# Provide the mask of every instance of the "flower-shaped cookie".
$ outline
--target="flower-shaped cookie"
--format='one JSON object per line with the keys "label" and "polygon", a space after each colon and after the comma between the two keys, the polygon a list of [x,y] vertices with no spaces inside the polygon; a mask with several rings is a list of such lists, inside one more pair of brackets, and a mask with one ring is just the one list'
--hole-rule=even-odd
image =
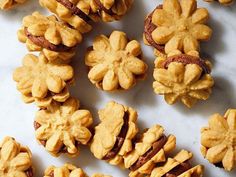
{"label": "flower-shaped cookie", "polygon": [[201,177],[203,176],[204,168],[202,165],[198,165],[194,167],[193,168],[189,160],[191,159],[193,155],[187,151],[186,150],[182,150],[173,158],[169,158],[163,166],[159,166],[155,168],[154,169],[152,172],[150,177],[164,177],[162,176],[169,177]]}
{"label": "flower-shaped cookie", "polygon": [[46,169],[44,173],[44,177],[87,177],[87,176],[84,171],[80,168],[78,168],[75,166],[71,164],[67,163],[65,164],[61,167],[59,167],[51,166]]}
{"label": "flower-shaped cookie", "polygon": [[133,150],[132,141],[137,133],[138,129],[136,124],[137,116],[137,112],[133,109],[129,107],[124,106],[114,102],[109,102],[104,109],[99,111],[99,117],[101,121],[99,125],[95,127],[95,134],[92,141],[91,146],[91,151],[97,159],[107,160],[110,164],[118,165],[123,163],[123,156]]}
{"label": "flower-shaped cookie", "polygon": [[90,25],[90,21],[97,21],[96,19],[98,18],[92,11],[90,4],[90,0],[75,0],[77,1],[71,0],[39,0],[40,4],[44,7],[50,10],[51,12],[56,14],[59,18],[67,23],[82,33],[84,33],[88,32],[92,30],[92,26]]}
{"label": "flower-shaped cookie", "polygon": [[209,2],[213,2],[217,1],[222,4],[225,5],[230,5],[235,1],[233,0],[205,0],[203,1]]}
{"label": "flower-shaped cookie", "polygon": [[129,41],[125,33],[118,31],[114,31],[109,38],[103,35],[101,35],[95,38],[92,49],[90,48],[86,55],[85,60],[86,65],[89,66],[90,70],[88,76],[91,82],[97,86],[97,87],[102,89],[106,91],[111,91],[119,89],[124,89],[126,90],[131,88],[135,84],[137,79],[141,79],[145,77],[147,70],[147,65],[140,59],[142,54],[140,44],[135,40]]}
{"label": "flower-shaped cookie", "polygon": [[63,103],[54,102],[46,109],[39,110],[36,114],[35,123],[34,121],[34,126],[36,130],[36,138],[41,144],[45,146],[46,150],[54,156],[58,156],[62,153],[66,153],[71,156],[75,156],[79,154],[79,144],[87,145],[92,135],[89,129],[93,122],[92,116],[90,112],[86,110],[79,109],[80,106],[78,100],[74,98],[70,98]]}
{"label": "flower-shaped cookie", "polygon": [[204,157],[210,162],[216,165],[217,166],[222,167],[226,170],[229,171],[233,170],[236,166],[236,109],[230,109],[225,113],[224,117],[218,114],[213,114],[209,120],[209,126],[207,127],[202,128],[201,133],[201,144],[202,146],[201,151]]}
{"label": "flower-shaped cookie", "polygon": [[18,143],[16,142],[14,138],[8,137],[6,137],[0,144],[0,176],[3,177],[33,177],[32,157],[31,151],[26,147],[22,146]]}
{"label": "flower-shaped cookie", "polygon": [[34,12],[33,14],[28,16],[24,17],[23,22],[23,27],[18,32],[18,38],[20,42],[26,43],[27,47],[30,51],[42,51],[46,57],[50,60],[54,60],[59,58],[66,61],[70,60],[75,54],[75,47],[82,41],[82,37],[80,33],[76,30],[57,20],[58,19],[54,16],[45,17],[38,12]]}
{"label": "flower-shaped cookie", "polygon": [[13,74],[13,78],[17,83],[17,89],[22,93],[23,99],[26,103],[30,103],[35,101],[39,107],[45,107],[51,104],[53,100],[60,102],[64,102],[69,96],[69,92],[67,88],[68,83],[69,85],[73,80],[74,73],[72,68],[69,64],[52,63],[47,60],[42,53],[39,57],[29,54],[24,57],[23,61],[23,65],[15,70]]}
{"label": "flower-shaped cookie", "polygon": [[166,158],[166,154],[170,153],[171,151],[175,149],[176,142],[176,138],[172,135],[171,135],[167,137],[164,135],[164,130],[161,126],[157,125],[154,125],[154,126],[148,129],[135,144],[135,146],[134,150],[125,156],[124,157],[124,166],[131,171],[129,175],[130,177],[145,176],[149,176],[151,173],[156,164],[161,162],[165,162]]}
{"label": "flower-shaped cookie", "polygon": [[212,88],[214,84],[214,80],[210,74],[210,63],[206,62],[198,57],[189,55],[179,54],[181,55],[176,55],[169,57],[166,59],[160,57],[156,59],[155,64],[155,68],[153,76],[155,80],[153,86],[155,93],[160,95],[164,95],[165,101],[169,104],[173,104],[180,99],[186,106],[190,108],[199,100],[204,100],[208,99],[211,93]]}
{"label": "flower-shaped cookie", "polygon": [[[207,9],[203,8],[197,8],[197,0],[164,0],[163,6],[157,7],[148,17],[145,22],[145,28],[144,37],[147,42],[158,50],[162,49],[164,44],[164,53],[168,54],[174,50],[179,50],[184,53],[188,53],[190,51],[199,51],[199,41],[206,41],[210,39],[212,31],[209,27],[205,25],[209,17]],[[160,47],[157,46],[160,45]]]}
{"label": "flower-shaped cookie", "polygon": [[0,0],[0,9],[5,10],[9,10],[13,8],[17,5],[19,4],[23,4],[26,0]]}
{"label": "flower-shaped cookie", "polygon": [[91,7],[94,13],[98,13],[98,14],[103,21],[108,22],[119,20],[124,16],[131,7],[134,1],[135,0],[91,0]]}

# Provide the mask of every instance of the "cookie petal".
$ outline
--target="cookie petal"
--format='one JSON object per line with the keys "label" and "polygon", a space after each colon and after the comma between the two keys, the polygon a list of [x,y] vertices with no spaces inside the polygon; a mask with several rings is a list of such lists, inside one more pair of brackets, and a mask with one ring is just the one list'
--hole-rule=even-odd
{"label": "cookie petal", "polygon": [[201,144],[206,147],[209,148],[219,145],[224,139],[224,135],[218,132],[219,131],[211,130],[204,130],[201,135]]}
{"label": "cookie petal", "polygon": [[181,3],[182,11],[182,15],[185,17],[190,17],[196,9],[197,7],[197,1],[195,0],[182,0]]}
{"label": "cookie petal", "polygon": [[104,76],[105,76],[108,71],[108,69],[107,65],[103,64],[99,64],[95,66],[90,70],[88,75],[89,79],[96,81],[98,81],[102,80]]}
{"label": "cookie petal", "polygon": [[172,29],[167,27],[159,27],[155,29],[152,33],[153,40],[158,44],[165,44],[173,37],[174,33]]}
{"label": "cookie petal", "polygon": [[102,35],[99,36],[94,39],[93,45],[93,49],[96,51],[100,51],[102,52],[106,51],[110,51],[111,46],[110,45],[109,40],[106,36]]}
{"label": "cookie petal", "polygon": [[229,148],[224,157],[222,161],[224,167],[227,171],[231,171],[234,167],[236,162],[235,159],[236,158],[234,152],[233,148],[231,148],[233,147]]}
{"label": "cookie petal", "polygon": [[170,14],[178,16],[181,14],[181,7],[179,1],[180,0],[164,0],[163,7],[164,10]]}
{"label": "cookie petal", "polygon": [[195,38],[198,40],[204,41],[208,41],[212,35],[212,29],[205,25],[201,24],[196,24],[190,31],[191,33],[194,37]]}
{"label": "cookie petal", "polygon": [[188,85],[192,85],[190,84],[194,83],[199,80],[202,74],[202,70],[198,65],[194,64],[189,64],[185,66],[184,81],[185,84]]}
{"label": "cookie petal", "polygon": [[123,50],[124,50],[128,42],[127,38],[125,33],[118,31],[113,31],[115,32],[111,32],[113,33],[111,34],[109,39],[111,47],[114,48],[112,49],[116,51]]}
{"label": "cookie petal", "polygon": [[103,89],[108,91],[116,89],[118,86],[118,82],[119,84],[118,78],[116,74],[113,70],[109,70],[105,75],[103,79],[103,84],[102,82]]}
{"label": "cookie petal", "polygon": [[125,89],[129,89],[135,82],[134,78],[131,72],[128,70],[124,68],[119,68],[118,71],[118,79],[121,87]]}
{"label": "cookie petal", "polygon": [[145,73],[147,69],[147,65],[141,60],[135,57],[129,57],[128,60],[129,61],[125,64],[127,69],[133,73],[133,74],[138,75],[143,74]]}
{"label": "cookie petal", "polygon": [[206,156],[207,159],[212,163],[217,163],[221,162],[225,155],[227,151],[227,146],[223,144],[219,144],[219,145],[213,147],[209,149],[208,150]]}
{"label": "cookie petal", "polygon": [[192,16],[192,23],[197,24],[205,24],[209,18],[209,13],[207,9],[203,8],[198,8],[194,13]]}

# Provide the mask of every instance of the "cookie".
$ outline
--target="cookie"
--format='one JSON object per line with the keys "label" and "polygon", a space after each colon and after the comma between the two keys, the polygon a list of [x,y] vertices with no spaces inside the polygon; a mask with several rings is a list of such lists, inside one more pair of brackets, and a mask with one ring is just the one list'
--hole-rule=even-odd
{"label": "cookie", "polygon": [[114,165],[121,165],[123,162],[123,156],[130,152],[133,148],[132,145],[132,141],[137,133],[138,129],[136,124],[137,116],[137,112],[132,108],[113,102],[109,102],[104,109],[99,111],[99,117],[101,121],[99,125],[95,127],[95,133],[90,148],[95,157],[102,160],[105,160]]}
{"label": "cookie", "polygon": [[54,102],[46,109],[42,109],[37,112],[34,123],[35,132],[36,138],[40,144],[42,144],[49,153],[54,156],[58,156],[63,153],[65,153],[73,157],[79,155],[79,145],[87,145],[92,136],[92,134],[89,129],[93,123],[93,119],[90,111],[83,109],[79,109],[80,105],[78,100],[74,98],[70,98],[63,103]]}
{"label": "cookie", "polygon": [[209,61],[205,61],[198,56],[196,56],[185,54],[179,54],[171,56],[167,58],[159,57],[155,60],[155,67],[153,75],[154,77],[153,88],[155,93],[159,95],[164,95],[165,100],[168,104],[172,105],[178,101],[180,101],[189,108],[193,107],[194,104],[199,100],[207,100],[212,92],[212,88],[214,84],[214,80],[210,74],[211,69],[211,65]]}
{"label": "cookie", "polygon": [[67,87],[72,83],[74,77],[74,73],[73,69],[70,65],[66,64],[56,63],[52,63],[46,59],[46,57],[41,53],[39,57],[31,54],[26,55],[23,59],[23,66],[19,67],[15,70],[13,74],[13,78],[17,83],[17,89],[21,92],[23,101],[27,103],[35,102],[40,107],[46,107],[50,105],[53,101],[64,102],[70,95]]}
{"label": "cookie", "polygon": [[220,4],[225,5],[230,5],[235,2],[233,1],[235,0],[205,0],[203,1],[209,2],[213,2],[218,1]]}
{"label": "cookie", "polygon": [[33,14],[28,16],[24,17],[23,22],[23,26],[18,32],[18,38],[22,43],[26,43],[27,47],[30,51],[42,51],[48,60],[52,61],[56,59],[60,59],[66,61],[70,60],[75,54],[75,49],[78,44],[82,41],[82,36],[80,32],[68,26],[62,22],[58,21],[58,20],[55,16],[51,16],[47,17],[42,15],[38,12],[34,12]]}
{"label": "cookie", "polygon": [[210,117],[208,126],[201,129],[201,151],[204,157],[211,163],[219,167],[223,168],[227,171],[230,171],[236,168],[236,160],[235,156],[236,152],[235,146],[236,148],[236,109],[230,109],[225,113],[224,117],[219,114],[215,114]]}
{"label": "cookie", "polygon": [[89,72],[88,76],[91,82],[96,85],[96,87],[101,89],[105,91],[124,90],[128,90],[135,85],[138,79],[142,79],[146,76],[147,70],[147,65],[142,59],[142,53],[140,44],[135,40],[129,41],[126,34],[120,31],[113,31],[109,38],[103,35],[101,35],[95,38],[93,43],[93,47],[90,47],[87,52],[85,58],[85,63],[89,68]]}
{"label": "cookie", "polygon": [[199,42],[202,41],[208,41],[212,34],[212,30],[206,24],[209,17],[208,9],[202,8],[197,8],[197,0],[164,0],[164,4],[159,6],[145,19],[144,35],[144,39],[145,43],[154,47],[160,54],[168,54],[174,50],[178,50],[185,54],[191,51],[200,51]]}
{"label": "cookie", "polygon": [[75,1],[71,0],[39,0],[41,6],[46,8],[50,10],[51,12],[56,14],[59,18],[65,22],[82,33],[86,33],[92,30],[91,22],[94,21],[98,21],[98,15],[92,12],[91,6],[90,5],[90,1],[92,0],[79,0]]}
{"label": "cookie", "polygon": [[5,10],[9,10],[15,7],[17,5],[22,4],[27,0],[0,0],[0,9]]}
{"label": "cookie", "polygon": [[174,158],[168,158],[167,162],[163,165],[158,165],[152,172],[150,177],[201,177],[203,176],[204,168],[202,165],[198,165],[193,167],[190,161],[193,155],[189,152],[185,150],[181,150]]}
{"label": "cookie", "polygon": [[166,160],[166,154],[170,153],[171,151],[175,149],[176,144],[176,140],[175,136],[171,135],[167,137],[164,133],[164,129],[159,125],[154,125],[145,132],[142,135],[140,139],[135,142],[135,145],[134,150],[125,156],[124,157],[124,166],[131,171],[129,175],[130,177],[145,176],[145,175],[149,176],[156,165],[158,163],[167,161]]}
{"label": "cookie", "polygon": [[71,164],[67,163],[65,164],[64,165],[60,167],[50,166],[46,169],[44,173],[44,177],[88,177],[82,169],[75,166]]}
{"label": "cookie", "polygon": [[98,14],[103,21],[108,22],[119,20],[126,14],[131,7],[134,1],[135,0],[91,0],[91,7],[94,13],[98,13]]}
{"label": "cookie", "polygon": [[33,177],[34,175],[34,171],[32,165],[32,155],[30,149],[27,147],[25,147],[18,143],[14,138],[10,137],[5,137],[1,143],[0,144],[0,176],[3,177],[14,177]]}

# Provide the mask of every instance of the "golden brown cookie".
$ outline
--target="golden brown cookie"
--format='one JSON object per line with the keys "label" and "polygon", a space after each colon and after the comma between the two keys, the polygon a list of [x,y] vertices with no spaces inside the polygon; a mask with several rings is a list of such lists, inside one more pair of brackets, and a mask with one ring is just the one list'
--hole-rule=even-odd
{"label": "golden brown cookie", "polygon": [[5,137],[1,143],[0,144],[0,176],[3,177],[33,177],[34,175],[34,171],[32,165],[32,155],[30,149],[27,147],[25,147],[20,144],[13,138],[9,137]]}
{"label": "golden brown cookie", "polygon": [[0,9],[5,10],[9,10],[13,8],[17,5],[19,4],[23,4],[26,0],[0,0]]}
{"label": "golden brown cookie", "polygon": [[88,177],[82,169],[75,166],[71,164],[67,163],[65,164],[64,165],[60,167],[50,166],[46,169],[44,173],[44,177]]}
{"label": "golden brown cookie", "polygon": [[155,93],[160,95],[164,95],[165,101],[169,104],[173,104],[178,101],[180,101],[188,107],[190,108],[199,100],[204,100],[208,99],[212,91],[212,88],[214,84],[214,80],[210,74],[211,68],[211,64],[207,61],[204,60],[197,56],[190,55],[184,54],[179,54],[171,56],[166,58],[158,57],[155,62],[155,67],[153,76],[154,76],[155,81],[153,82],[153,86]]}
{"label": "golden brown cookie", "polygon": [[226,5],[230,5],[235,2],[233,1],[235,0],[205,0],[203,1],[209,2],[213,2],[217,1],[221,4]]}
{"label": "golden brown cookie", "polygon": [[52,63],[46,59],[46,57],[41,53],[39,57],[29,54],[24,57],[23,62],[23,66],[19,67],[15,70],[13,74],[13,78],[17,83],[17,89],[21,92],[24,102],[28,103],[35,102],[40,107],[46,107],[51,104],[52,101],[64,102],[69,96],[69,92],[67,88],[69,84],[73,81],[74,73],[73,69],[70,65],[66,64],[56,63]]}
{"label": "golden brown cookie", "polygon": [[104,109],[99,111],[99,117],[101,121],[99,125],[95,127],[95,133],[90,148],[95,157],[99,159],[105,160],[114,165],[121,165],[123,162],[123,156],[133,150],[132,141],[137,133],[138,129],[136,124],[137,116],[137,112],[132,108],[113,102],[109,102]]}
{"label": "golden brown cookie", "polygon": [[236,165],[236,113],[236,109],[230,109],[225,113],[224,117],[219,114],[215,114],[210,117],[209,122],[209,126],[207,127],[202,128],[201,133],[201,151],[203,155],[209,162],[214,164],[219,167],[221,167],[228,171],[235,169]]}
{"label": "golden brown cookie", "polygon": [[36,137],[40,144],[42,144],[48,152],[54,156],[58,156],[62,153],[65,153],[72,157],[79,155],[79,147],[82,143],[82,145],[87,145],[92,135],[89,129],[93,122],[93,119],[91,114],[88,110],[80,109],[80,105],[78,100],[74,98],[70,98],[63,103],[54,102],[46,109],[42,109],[37,112],[34,124]]}
{"label": "golden brown cookie", "polygon": [[135,147],[133,151],[125,156],[124,157],[124,166],[131,171],[129,175],[131,177],[136,177],[141,176],[150,175],[153,169],[157,163],[164,162],[166,161],[166,155],[175,149],[176,144],[176,140],[175,136],[171,135],[167,137],[167,136],[164,135],[164,129],[159,125],[155,125],[150,128],[144,133],[142,135],[140,139],[135,142]]}
{"label": "golden brown cookie", "polygon": [[163,5],[158,6],[147,18],[145,21],[144,38],[145,43],[152,46],[161,54],[168,54],[174,50],[178,50],[185,54],[191,51],[199,51],[199,42],[209,40],[212,34],[212,30],[206,25],[205,25],[209,17],[208,10],[204,8],[197,8],[197,0],[164,0]]}
{"label": "golden brown cookie", "polygon": [[152,172],[150,177],[201,177],[203,176],[204,168],[202,165],[198,165],[194,167],[192,165],[190,161],[193,155],[189,152],[185,150],[181,150],[174,158],[169,158],[163,166],[158,165]]}
{"label": "golden brown cookie", "polygon": [[125,33],[118,31],[113,31],[109,38],[103,35],[96,37],[93,43],[93,47],[90,47],[85,57],[85,62],[88,67],[89,65],[89,72],[88,76],[91,82],[103,90],[107,91],[111,91],[119,89],[129,89],[135,84],[137,80],[145,77],[147,70],[147,66],[142,60],[142,53],[140,44],[135,40],[129,41]]}
{"label": "golden brown cookie", "polygon": [[43,0],[39,0],[41,6],[46,8],[50,10],[51,12],[56,14],[59,18],[65,22],[82,33],[84,33],[88,32],[92,30],[91,21],[97,21],[98,16],[92,12],[92,10],[90,4],[91,0]]}
{"label": "golden brown cookie", "polygon": [[94,13],[98,13],[98,14],[103,21],[108,22],[119,20],[124,16],[131,7],[134,1],[135,0],[91,0],[91,7]]}
{"label": "golden brown cookie", "polygon": [[76,30],[57,20],[56,16],[51,16],[47,17],[42,15],[38,12],[34,12],[33,14],[28,16],[24,17],[23,22],[23,26],[18,32],[18,40],[26,44],[29,51],[42,51],[47,58],[47,59],[51,61],[56,59],[60,59],[65,61],[69,61],[75,54],[75,49],[78,44],[82,41],[82,36],[79,31]]}

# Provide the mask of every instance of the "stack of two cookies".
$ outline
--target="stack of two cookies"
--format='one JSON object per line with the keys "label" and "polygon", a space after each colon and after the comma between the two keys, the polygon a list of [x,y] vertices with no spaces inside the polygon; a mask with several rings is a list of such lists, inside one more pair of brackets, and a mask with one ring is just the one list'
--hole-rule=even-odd
{"label": "stack of two cookies", "polygon": [[199,177],[203,175],[203,166],[200,165],[193,167],[189,160],[193,157],[192,153],[184,150],[180,151],[177,155],[171,158],[169,154],[175,150],[176,142],[176,138],[172,135],[166,136],[164,133],[164,129],[159,125],[155,125],[141,133],[137,133],[139,132],[137,125],[137,113],[134,109],[114,102],[109,102],[105,108],[99,111],[100,124],[95,127],[95,133],[91,143],[91,151],[96,158],[107,161],[111,164],[130,170],[129,177],[142,177],[146,176],[157,177],[174,177],[195,176]]}
{"label": "stack of two cookies", "polygon": [[160,95],[164,95],[165,99],[168,104],[173,104],[178,101],[182,101],[186,106],[190,108],[199,100],[205,100],[209,98],[214,82],[212,76],[210,75],[211,69],[211,62],[201,59],[199,41],[208,41],[212,34],[212,30],[206,25],[205,25],[209,17],[208,9],[202,8],[197,8],[197,0],[164,0],[163,4],[158,6],[145,20],[144,39],[145,43],[154,47],[155,48],[154,52],[157,57],[155,62],[154,79],[153,87],[155,92]]}

